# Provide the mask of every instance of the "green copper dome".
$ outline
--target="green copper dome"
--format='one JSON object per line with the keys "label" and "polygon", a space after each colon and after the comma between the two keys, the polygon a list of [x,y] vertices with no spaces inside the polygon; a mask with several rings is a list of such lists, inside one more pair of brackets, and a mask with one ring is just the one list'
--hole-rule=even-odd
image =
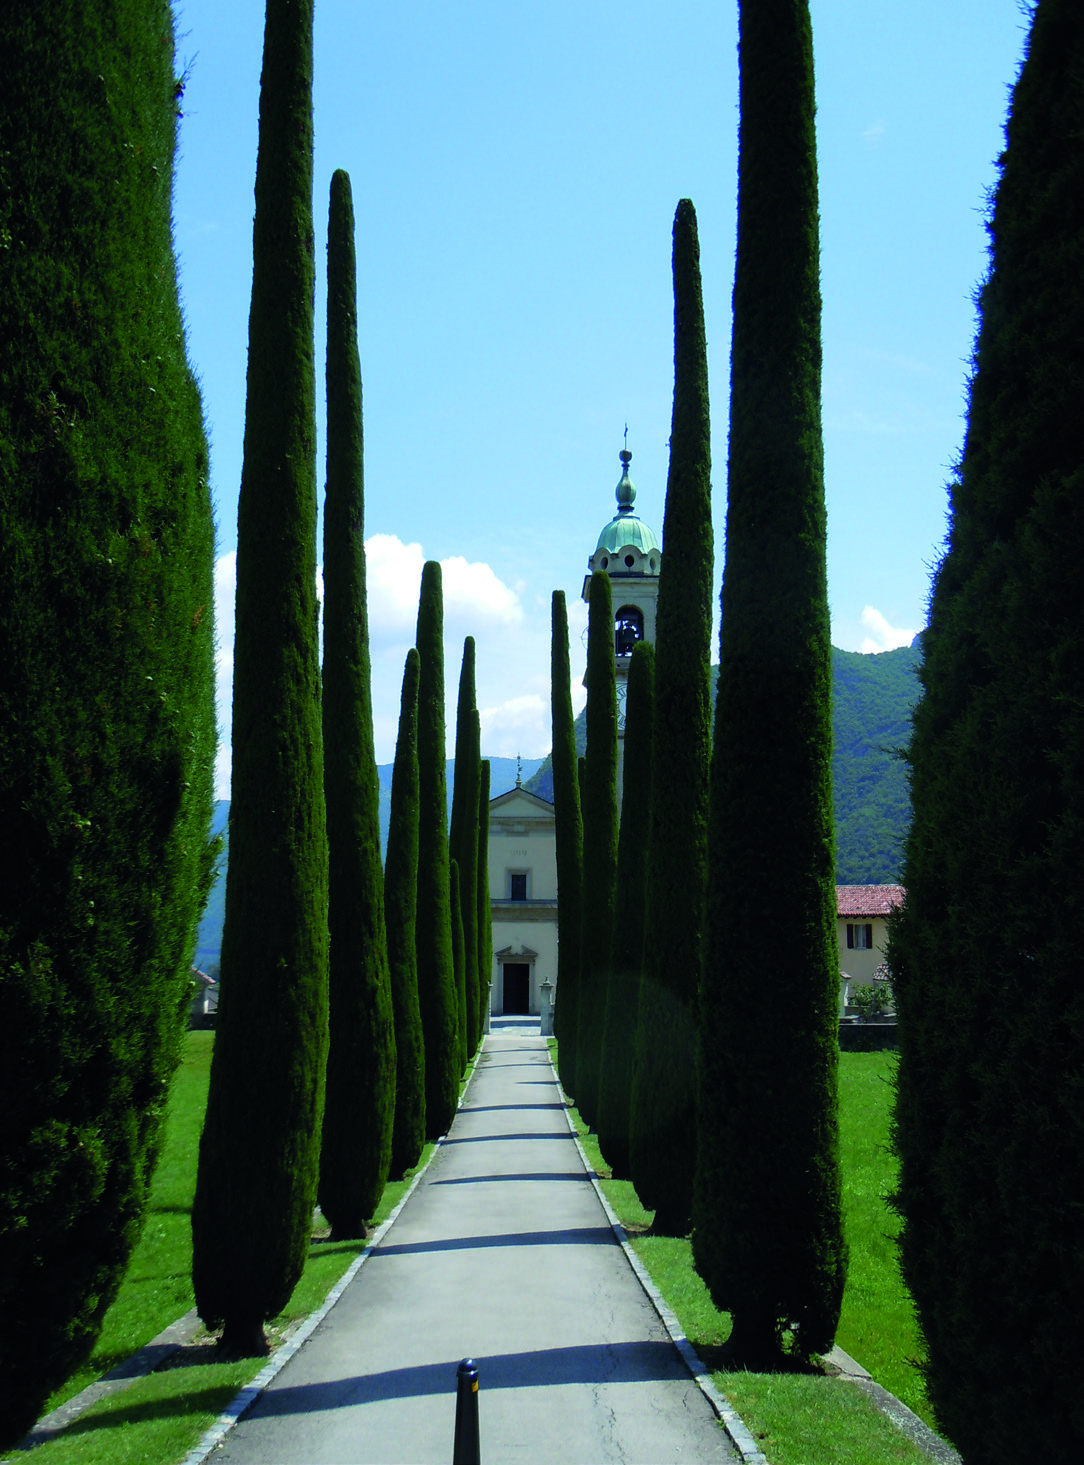
{"label": "green copper dome", "polygon": [[599,537],[593,562],[600,552],[608,556],[616,553],[623,548],[629,547],[644,555],[660,552],[658,542],[651,528],[634,514],[632,507],[637,493],[627,471],[632,454],[626,449],[619,454],[623,465],[623,475],[615,490],[618,512],[610,523],[604,527]]}

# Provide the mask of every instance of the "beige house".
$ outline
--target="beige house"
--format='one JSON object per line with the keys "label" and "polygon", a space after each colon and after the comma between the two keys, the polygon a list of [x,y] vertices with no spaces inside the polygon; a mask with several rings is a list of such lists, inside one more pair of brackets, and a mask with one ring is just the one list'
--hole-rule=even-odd
{"label": "beige house", "polygon": [[869,886],[836,886],[837,930],[842,985],[841,1001],[846,1003],[850,988],[874,982],[878,968],[885,963],[888,917],[904,901],[904,887],[893,885]]}
{"label": "beige house", "polygon": [[518,778],[516,788],[493,799],[489,807],[488,868],[492,918],[493,956],[490,1014],[543,1014],[552,1007],[557,971],[558,925],[555,825],[553,804],[521,787]]}

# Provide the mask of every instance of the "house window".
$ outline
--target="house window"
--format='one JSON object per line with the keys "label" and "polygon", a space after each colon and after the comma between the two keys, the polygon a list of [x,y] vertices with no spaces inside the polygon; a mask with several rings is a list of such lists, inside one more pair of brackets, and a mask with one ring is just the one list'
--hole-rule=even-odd
{"label": "house window", "polygon": [[509,878],[510,882],[510,901],[527,901],[527,892],[528,872],[510,872]]}
{"label": "house window", "polygon": [[872,924],[853,924],[847,923],[847,949],[866,950],[873,950],[873,929]]}

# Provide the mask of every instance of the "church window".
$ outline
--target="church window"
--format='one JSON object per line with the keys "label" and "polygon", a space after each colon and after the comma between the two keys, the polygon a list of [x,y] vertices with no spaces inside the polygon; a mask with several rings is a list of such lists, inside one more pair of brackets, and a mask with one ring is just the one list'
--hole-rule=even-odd
{"label": "church window", "polygon": [[510,872],[510,901],[527,901],[527,872]]}
{"label": "church window", "polygon": [[642,612],[634,606],[625,606],[618,610],[615,617],[615,654],[619,657],[631,656],[635,644],[644,639],[644,625]]}

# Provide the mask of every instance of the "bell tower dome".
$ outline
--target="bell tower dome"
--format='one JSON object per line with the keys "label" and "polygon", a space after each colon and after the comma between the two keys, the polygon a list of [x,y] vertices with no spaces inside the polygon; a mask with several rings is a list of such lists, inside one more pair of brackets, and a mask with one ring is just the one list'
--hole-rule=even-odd
{"label": "bell tower dome", "polygon": [[623,745],[628,674],[633,648],[639,640],[654,643],[661,553],[654,531],[634,513],[636,490],[629,476],[630,451],[626,448],[619,453],[623,474],[615,489],[617,513],[601,532],[584,581],[582,599],[589,601],[591,574],[603,570],[610,576],[614,619],[614,646],[618,709],[619,755],[619,790],[623,772]]}

